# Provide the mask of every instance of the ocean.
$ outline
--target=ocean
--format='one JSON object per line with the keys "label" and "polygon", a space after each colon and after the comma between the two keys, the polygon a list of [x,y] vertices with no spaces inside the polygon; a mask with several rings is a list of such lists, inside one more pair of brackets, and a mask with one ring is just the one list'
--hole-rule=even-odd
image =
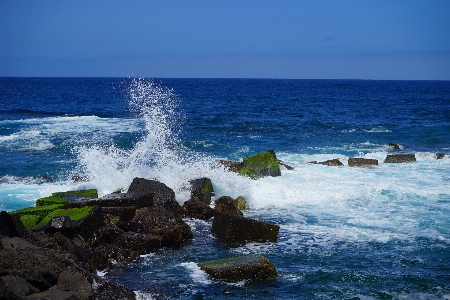
{"label": "ocean", "polygon": [[[98,271],[107,279],[132,289],[144,299],[450,299],[450,81],[300,80],[266,79],[166,79],[126,78],[0,78],[0,210],[10,211],[34,205],[36,199],[60,191],[96,188],[101,196],[121,188],[126,190],[134,177],[157,179],[173,189],[180,204],[190,198],[186,188],[189,179],[207,177],[211,179],[216,196],[246,197],[248,207],[244,216],[280,225],[277,243],[250,243],[240,247],[230,248],[216,241],[210,234],[211,221],[185,220],[193,229],[194,238],[181,249],[164,249],[143,257],[138,262]],[[239,282],[233,284],[215,281],[197,268],[197,263],[247,254],[261,254],[272,261],[278,271],[278,279],[270,283]],[[274,150],[278,158],[295,169],[281,168],[282,176],[252,180],[216,167],[217,161],[223,159],[239,161],[243,158],[267,150]],[[384,163],[385,156],[396,153],[415,154],[416,162]],[[350,157],[378,159],[378,167],[348,167]],[[344,166],[328,166],[309,162],[339,159]],[[87,182],[73,181],[74,176],[89,178]],[[401,148],[395,151],[387,145],[393,141]],[[436,153],[443,153],[444,157],[437,160]]]}

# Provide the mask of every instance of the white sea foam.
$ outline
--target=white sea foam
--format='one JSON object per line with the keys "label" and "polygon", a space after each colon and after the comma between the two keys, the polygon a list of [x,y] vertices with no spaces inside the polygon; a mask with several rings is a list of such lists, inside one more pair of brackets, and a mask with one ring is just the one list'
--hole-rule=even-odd
{"label": "white sea foam", "polygon": [[190,272],[190,276],[195,283],[204,285],[211,284],[212,282],[209,278],[207,274],[199,268],[197,264],[193,262],[187,262],[185,263],[180,263],[179,266],[188,269]]}

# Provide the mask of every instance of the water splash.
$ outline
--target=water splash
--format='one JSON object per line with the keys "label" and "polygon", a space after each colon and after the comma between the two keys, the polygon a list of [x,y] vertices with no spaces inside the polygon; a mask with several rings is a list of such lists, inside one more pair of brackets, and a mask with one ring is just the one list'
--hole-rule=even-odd
{"label": "water splash", "polygon": [[[180,101],[174,91],[155,83],[152,79],[133,79],[128,89],[130,110],[143,120],[143,136],[130,150],[122,149],[113,144],[107,145],[84,146],[76,149],[76,154],[79,161],[79,170],[89,178],[89,185],[97,189],[100,196],[121,188],[126,190],[134,178],[139,177],[150,179],[155,179],[166,184],[177,192],[177,199],[184,202],[189,197],[185,188],[189,180],[200,177],[207,176],[223,178],[224,169],[212,168],[215,159],[193,151],[184,147],[178,135],[184,120],[180,107]],[[225,186],[236,185],[227,180]],[[222,180],[216,180],[219,184]]]}

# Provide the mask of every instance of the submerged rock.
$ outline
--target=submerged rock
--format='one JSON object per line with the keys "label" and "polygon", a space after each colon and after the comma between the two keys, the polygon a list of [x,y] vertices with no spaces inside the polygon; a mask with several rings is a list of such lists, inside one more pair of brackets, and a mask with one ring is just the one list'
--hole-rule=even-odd
{"label": "submerged rock", "polygon": [[348,161],[348,166],[352,167],[356,166],[357,167],[365,166],[378,165],[378,160],[374,159],[356,158],[349,158]]}
{"label": "submerged rock", "polygon": [[443,153],[436,153],[435,155],[436,159],[440,159],[444,158],[445,154]]}
{"label": "submerged rock", "polygon": [[223,242],[230,246],[235,246],[244,244],[247,242],[264,242],[268,241],[272,242],[276,242],[280,226],[252,219],[239,216],[216,212],[212,223],[211,232],[218,240]]}
{"label": "submerged rock", "polygon": [[416,161],[415,154],[395,154],[391,155],[387,155],[386,160],[385,158],[384,163],[400,163]]}
{"label": "submerged rock", "polygon": [[388,146],[393,150],[400,150],[400,146],[398,144],[391,142]]}
{"label": "submerged rock", "polygon": [[343,166],[343,163],[338,159],[331,159],[333,160],[329,160],[322,162],[318,162],[318,164],[320,164],[330,166]]}
{"label": "submerged rock", "polygon": [[266,258],[260,255],[248,255],[237,257],[217,260],[198,264],[201,269],[214,278],[220,280],[228,282],[237,282],[245,280],[275,281],[277,277],[277,272],[273,264]]}

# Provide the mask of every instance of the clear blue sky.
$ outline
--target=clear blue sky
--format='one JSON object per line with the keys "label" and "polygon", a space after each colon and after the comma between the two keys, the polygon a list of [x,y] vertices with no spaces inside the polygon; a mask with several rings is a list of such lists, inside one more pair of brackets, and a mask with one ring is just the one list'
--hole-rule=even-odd
{"label": "clear blue sky", "polygon": [[88,1],[84,0],[62,1],[46,1],[0,0],[0,76],[117,76],[229,78],[374,79],[431,79],[450,80],[450,1],[422,0],[388,0],[384,1],[356,0],[154,0],[139,1],[127,0]]}

